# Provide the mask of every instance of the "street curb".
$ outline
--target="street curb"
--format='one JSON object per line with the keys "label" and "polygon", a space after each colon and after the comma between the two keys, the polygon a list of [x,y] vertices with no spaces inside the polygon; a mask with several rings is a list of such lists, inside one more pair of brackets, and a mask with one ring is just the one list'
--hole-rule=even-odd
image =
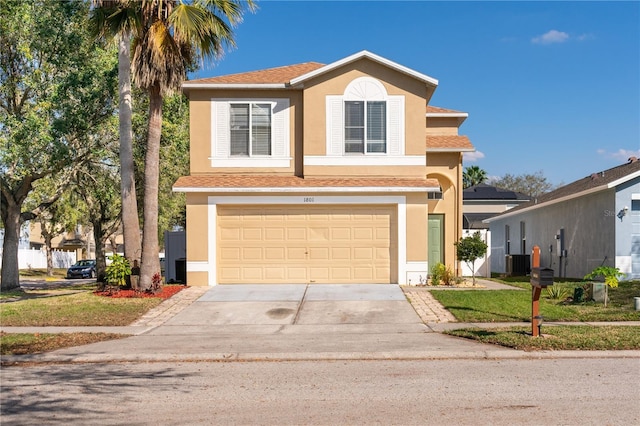
{"label": "street curb", "polygon": [[528,352],[517,350],[508,351],[498,350],[482,350],[478,351],[448,352],[444,354],[440,351],[370,352],[316,352],[286,353],[224,353],[156,355],[135,354],[122,356],[109,356],[107,360],[102,356],[71,356],[43,354],[2,356],[0,363],[4,366],[47,364],[102,364],[125,363],[204,362],[266,362],[315,361],[370,361],[463,360],[512,360],[573,359],[640,359],[640,350],[612,351],[534,351]]}

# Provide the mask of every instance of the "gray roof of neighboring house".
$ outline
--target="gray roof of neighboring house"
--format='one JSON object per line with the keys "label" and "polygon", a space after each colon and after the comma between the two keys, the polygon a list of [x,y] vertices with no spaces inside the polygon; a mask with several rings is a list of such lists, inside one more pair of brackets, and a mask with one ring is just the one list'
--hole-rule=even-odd
{"label": "gray roof of neighboring house", "polygon": [[485,184],[480,184],[469,187],[463,190],[463,200],[490,200],[494,201],[513,200],[529,200],[532,198],[525,194],[518,192],[504,189]]}
{"label": "gray roof of neighboring house", "polygon": [[640,161],[635,157],[630,157],[627,163],[602,171],[595,173],[545,194],[538,196],[533,200],[513,208],[499,215],[502,216],[533,207],[537,207],[554,201],[584,193],[589,193],[610,188],[627,181],[627,177],[631,178],[633,174],[640,176]]}
{"label": "gray roof of neighboring house", "polygon": [[489,225],[487,223],[483,223],[484,220],[496,215],[496,213],[463,213],[463,229],[489,229]]}

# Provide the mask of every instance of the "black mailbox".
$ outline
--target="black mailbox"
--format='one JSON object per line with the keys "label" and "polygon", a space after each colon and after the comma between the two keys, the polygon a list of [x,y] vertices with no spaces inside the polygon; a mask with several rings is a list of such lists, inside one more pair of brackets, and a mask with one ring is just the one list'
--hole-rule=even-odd
{"label": "black mailbox", "polygon": [[532,286],[536,287],[540,287],[544,288],[553,285],[554,270],[550,268],[532,268],[531,273],[531,277],[530,282]]}

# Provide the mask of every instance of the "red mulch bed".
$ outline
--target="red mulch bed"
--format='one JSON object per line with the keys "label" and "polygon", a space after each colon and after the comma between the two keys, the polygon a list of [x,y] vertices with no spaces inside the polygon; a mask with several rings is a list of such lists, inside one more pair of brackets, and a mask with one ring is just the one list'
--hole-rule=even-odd
{"label": "red mulch bed", "polygon": [[115,298],[157,298],[168,299],[186,287],[182,285],[164,285],[159,293],[154,293],[142,292],[130,289],[123,289],[115,292],[105,291],[97,291],[93,293],[100,296]]}

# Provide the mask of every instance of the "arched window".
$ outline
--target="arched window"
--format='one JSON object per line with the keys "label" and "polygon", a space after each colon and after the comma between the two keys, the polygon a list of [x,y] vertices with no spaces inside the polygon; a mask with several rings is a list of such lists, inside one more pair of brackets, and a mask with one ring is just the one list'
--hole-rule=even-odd
{"label": "arched window", "polygon": [[346,88],[344,96],[344,154],[387,153],[387,93],[383,85],[378,81],[369,77],[361,77],[351,82]]}
{"label": "arched window", "polygon": [[350,82],[342,95],[328,95],[326,99],[327,137],[327,156],[349,156],[353,158],[359,155],[370,155],[369,160],[376,156],[404,156],[404,104],[405,100],[403,95],[389,95],[384,85],[379,81],[371,77],[359,77]]}

